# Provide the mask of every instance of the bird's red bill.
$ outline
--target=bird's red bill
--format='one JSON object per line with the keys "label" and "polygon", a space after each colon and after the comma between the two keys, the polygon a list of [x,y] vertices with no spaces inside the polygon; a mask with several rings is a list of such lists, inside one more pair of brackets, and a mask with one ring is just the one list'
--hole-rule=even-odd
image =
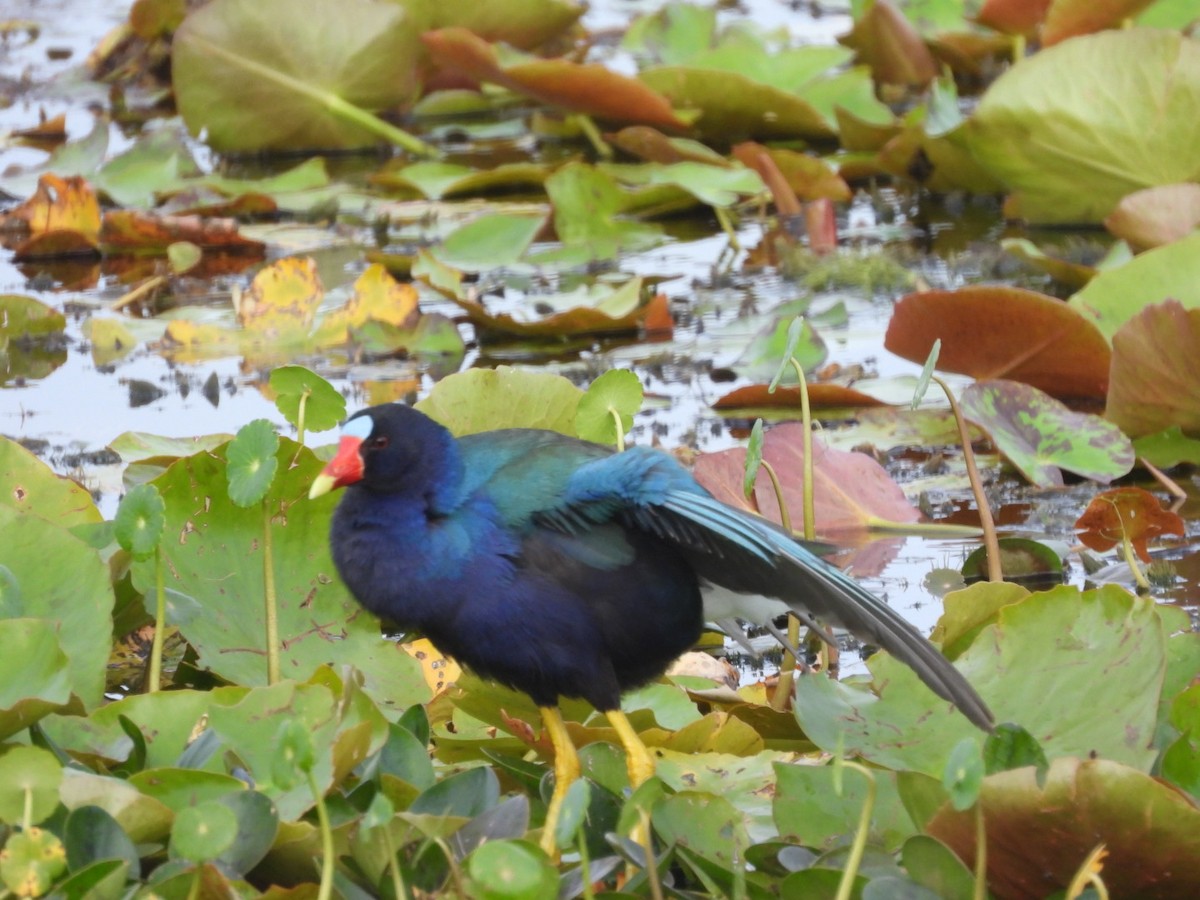
{"label": "bird's red bill", "polygon": [[359,452],[362,442],[361,438],[350,435],[345,435],[340,438],[337,452],[323,470],[322,474],[333,479],[332,488],[339,488],[355,483],[363,478],[363,462]]}

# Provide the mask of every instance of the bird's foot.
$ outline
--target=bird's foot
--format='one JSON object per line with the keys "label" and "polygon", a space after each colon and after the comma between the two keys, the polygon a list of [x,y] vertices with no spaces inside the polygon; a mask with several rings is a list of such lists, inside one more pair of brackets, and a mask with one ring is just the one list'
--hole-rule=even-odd
{"label": "bird's foot", "polygon": [[563,805],[571,784],[579,778],[581,770],[578,755],[566,729],[560,710],[556,707],[540,707],[542,718],[555,753],[554,768],[555,782],[542,831],[540,846],[556,862],[559,858],[559,849],[557,845],[556,832]]}

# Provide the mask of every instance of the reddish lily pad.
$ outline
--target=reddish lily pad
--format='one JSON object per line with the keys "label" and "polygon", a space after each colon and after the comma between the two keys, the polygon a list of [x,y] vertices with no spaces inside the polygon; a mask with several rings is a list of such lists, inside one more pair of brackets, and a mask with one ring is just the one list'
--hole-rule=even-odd
{"label": "reddish lily pad", "polygon": [[1105,483],[1129,473],[1135,461],[1132,444],[1120,429],[1096,415],[1075,412],[1033,387],[1013,381],[987,381],[968,386],[959,402],[964,416],[987,431],[1000,451],[1032,483],[1042,488],[1063,485],[1062,469]]}
{"label": "reddish lily pad", "polygon": [[1124,197],[1104,222],[1106,228],[1115,235],[1142,249],[1160,246],[1184,238],[1200,226],[1200,184],[1189,183],[1162,185],[1134,192]]}
{"label": "reddish lily pad", "polygon": [[1200,436],[1200,332],[1200,309],[1185,310],[1179,302],[1170,301],[1147,308],[1120,328],[1113,340],[1112,382],[1105,416],[1132,437],[1141,437],[1175,426],[1190,435]]}
{"label": "reddish lily pad", "polygon": [[[1156,899],[1191,897],[1200,881],[1200,810],[1184,794],[1151,776],[1110,759],[1055,758],[1041,787],[1035,766],[1001,772],[986,778],[979,798],[987,837],[988,887],[1000,897],[1044,897],[1056,894],[1070,884],[1078,868],[1098,844],[1108,850],[1102,877],[1110,896]],[[927,831],[951,847],[968,864],[975,859],[976,811],[957,812],[946,806],[929,823]]]}
{"label": "reddish lily pad", "polygon": [[1123,21],[1133,18],[1155,0],[1055,0],[1049,5],[1042,31],[1042,45],[1047,47],[1075,36],[1089,34],[1104,29],[1118,27]]}
{"label": "reddish lily pad", "polygon": [[1009,34],[1027,34],[1033,31],[1042,21],[1053,0],[985,0],[976,16],[976,21],[985,26]]}
{"label": "reddish lily pad", "polygon": [[473,0],[402,0],[401,4],[421,22],[422,30],[430,30],[452,25],[464,27],[487,41],[503,42],[520,49],[532,49],[561,34],[580,18],[587,6],[574,0],[490,0],[486,4]]}
{"label": "reddish lily pad", "polygon": [[1174,512],[1164,509],[1158,499],[1148,491],[1135,487],[1125,487],[1102,492],[1096,496],[1075,523],[1076,529],[1080,529],[1079,539],[1088,547],[1099,552],[1104,552],[1128,539],[1139,556],[1146,563],[1151,561],[1146,542],[1163,534],[1174,534],[1182,537],[1185,533],[1185,526],[1181,517]]}
{"label": "reddish lily pad", "polygon": [[[781,386],[771,393],[767,384],[755,384],[736,389],[717,399],[712,405],[714,409],[725,411],[752,409],[801,409],[801,388]],[[833,384],[808,384],[809,404],[815,408],[869,407],[886,406],[884,402],[867,394],[849,387]]]}
{"label": "reddish lily pad", "polygon": [[943,341],[937,368],[982,379],[1005,378],[1020,381],[1058,397],[1103,397],[1107,390],[1110,352],[1101,332],[1063,302],[1033,291],[999,286],[978,286],[952,291],[928,291],[907,295],[897,304],[885,338],[885,348],[906,359],[923,364],[936,340]]}
{"label": "reddish lily pad", "polygon": [[[872,458],[864,454],[835,450],[814,441],[814,494],[816,529],[819,534],[832,534],[869,528],[882,522],[916,522],[920,517],[920,512],[909,504],[900,488]],[[778,502],[768,479],[759,479],[754,490],[757,509],[749,504],[742,490],[746,451],[740,448],[698,456],[694,469],[696,479],[722,501],[738,508],[759,511],[774,522],[780,522]],[[765,435],[762,458],[772,465],[781,481],[783,497],[794,521],[803,507],[803,426],[796,422],[774,427]]]}
{"label": "reddish lily pad", "polygon": [[925,86],[938,75],[938,66],[917,30],[889,0],[876,0],[856,21],[851,32],[841,38],[841,42],[857,50],[860,60],[870,65],[876,82],[880,84],[915,86]]}
{"label": "reddish lily pad", "polygon": [[1177,32],[1149,28],[1089,35],[1045,50],[1012,67],[991,85],[969,121],[970,147],[977,160],[1012,191],[1008,212],[1038,223],[1098,222],[1108,215],[1122,197],[1141,188],[1195,180],[1200,174],[1200,161],[1190,149],[1200,144],[1200,118],[1193,113],[1200,105],[1200,44]]}
{"label": "reddish lily pad", "polygon": [[166,253],[169,246],[179,242],[187,242],[203,248],[262,256],[266,246],[261,241],[245,238],[239,234],[237,220],[229,218],[211,218],[194,215],[166,216],[132,210],[115,210],[105,213],[99,237],[100,244],[106,253]]}
{"label": "reddish lily pad", "polygon": [[438,64],[480,81],[498,84],[546,103],[605,119],[643,124],[681,131],[688,126],[675,113],[667,99],[645,84],[596,64],[579,64],[563,59],[538,59],[503,66],[491,44],[464,28],[452,27],[424,33],[421,38]]}

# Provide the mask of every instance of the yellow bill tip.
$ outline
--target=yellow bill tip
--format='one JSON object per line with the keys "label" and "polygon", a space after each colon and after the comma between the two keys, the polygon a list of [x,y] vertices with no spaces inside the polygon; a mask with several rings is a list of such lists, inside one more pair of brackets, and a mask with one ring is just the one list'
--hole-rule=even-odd
{"label": "yellow bill tip", "polygon": [[315,499],[331,492],[336,486],[336,481],[335,476],[322,472],[313,481],[308,495],[310,499]]}

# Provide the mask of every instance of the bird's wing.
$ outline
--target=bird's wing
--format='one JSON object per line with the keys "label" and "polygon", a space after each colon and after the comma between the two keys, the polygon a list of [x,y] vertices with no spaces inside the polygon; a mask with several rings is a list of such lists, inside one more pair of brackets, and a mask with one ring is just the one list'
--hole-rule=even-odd
{"label": "bird's wing", "polygon": [[[794,611],[842,626],[860,638],[882,648],[912,668],[935,693],[955,704],[975,724],[990,731],[993,715],[967,681],[914,626],[840,570],[811,553],[785,531],[767,521],[735,509],[711,497],[671,456],[637,447],[624,453],[597,458],[577,467],[568,480],[556,506],[536,513],[539,521],[569,532],[584,530],[591,524],[616,520],[670,542],[684,552],[701,578],[727,589],[723,595],[775,598]],[[741,617],[755,619],[753,612]]]}

